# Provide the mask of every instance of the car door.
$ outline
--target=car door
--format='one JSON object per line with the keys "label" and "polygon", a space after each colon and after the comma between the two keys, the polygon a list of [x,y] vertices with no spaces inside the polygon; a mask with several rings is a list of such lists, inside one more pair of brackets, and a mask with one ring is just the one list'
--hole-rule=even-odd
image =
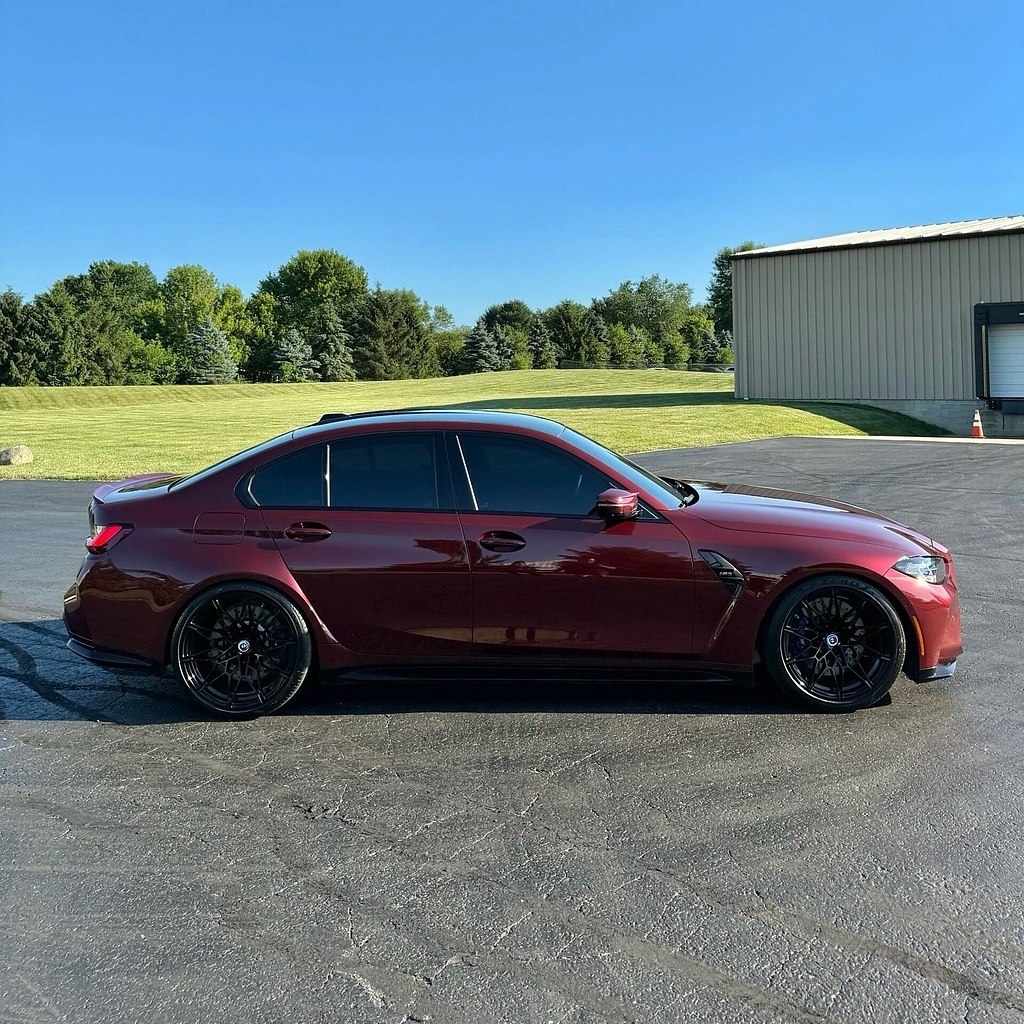
{"label": "car door", "polygon": [[694,573],[689,543],[677,527],[646,507],[636,519],[609,523],[591,513],[600,491],[623,485],[597,466],[556,445],[519,435],[466,430],[451,435],[450,451],[459,509],[473,576],[474,643],[481,655],[576,656],[587,658],[612,652],[675,655],[691,653]]}
{"label": "car door", "polygon": [[440,433],[425,431],[364,433],[305,448],[256,471],[247,484],[248,496],[260,509],[268,529],[292,575],[337,641],[358,655],[414,657],[463,656],[471,651],[471,585],[467,552],[454,503],[446,453]]}

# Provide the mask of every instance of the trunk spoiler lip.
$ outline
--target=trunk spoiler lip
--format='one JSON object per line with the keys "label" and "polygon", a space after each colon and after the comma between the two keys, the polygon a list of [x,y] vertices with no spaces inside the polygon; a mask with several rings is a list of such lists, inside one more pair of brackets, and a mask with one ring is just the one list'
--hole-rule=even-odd
{"label": "trunk spoiler lip", "polygon": [[94,492],[93,499],[97,502],[102,504],[107,497],[116,492],[126,492],[141,491],[161,482],[168,483],[181,478],[181,474],[161,472],[136,475],[119,481],[99,485]]}

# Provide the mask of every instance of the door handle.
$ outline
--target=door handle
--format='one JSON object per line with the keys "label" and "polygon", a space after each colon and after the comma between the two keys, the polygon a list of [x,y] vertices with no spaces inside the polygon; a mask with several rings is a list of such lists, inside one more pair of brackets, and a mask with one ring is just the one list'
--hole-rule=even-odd
{"label": "door handle", "polygon": [[512,552],[520,550],[526,546],[526,539],[517,534],[505,531],[492,531],[483,535],[479,541],[481,547],[491,551],[500,552]]}
{"label": "door handle", "polygon": [[298,522],[291,525],[285,529],[284,534],[289,539],[299,542],[305,542],[323,540],[331,536],[331,530],[322,524],[313,522]]}

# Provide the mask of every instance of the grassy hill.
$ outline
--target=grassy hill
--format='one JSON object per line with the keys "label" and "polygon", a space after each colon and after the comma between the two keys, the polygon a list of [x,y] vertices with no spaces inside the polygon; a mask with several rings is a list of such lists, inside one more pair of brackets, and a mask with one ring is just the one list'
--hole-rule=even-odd
{"label": "grassy hill", "polygon": [[754,403],[734,399],[732,375],[665,371],[554,370],[505,372],[423,380],[334,384],[41,388],[0,388],[0,448],[17,442],[31,446],[36,460],[26,467],[0,467],[0,478],[115,479],[144,471],[197,469],[257,441],[314,420],[326,411],[354,411],[424,405],[518,410],[562,421],[610,446],[625,452],[720,443],[781,435],[942,434],[940,429],[906,417],[867,407],[816,403]]}

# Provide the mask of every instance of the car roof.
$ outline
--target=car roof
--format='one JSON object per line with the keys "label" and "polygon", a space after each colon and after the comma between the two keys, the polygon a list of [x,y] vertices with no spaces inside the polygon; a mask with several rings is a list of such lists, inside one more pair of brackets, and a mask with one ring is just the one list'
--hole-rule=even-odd
{"label": "car roof", "polygon": [[381,410],[351,413],[325,413],[318,422],[295,430],[292,436],[297,439],[337,432],[339,428],[355,428],[372,424],[393,427],[409,426],[415,429],[454,429],[469,427],[484,427],[515,428],[556,436],[564,431],[564,425],[548,419],[521,413],[489,409],[412,408],[393,410]]}

